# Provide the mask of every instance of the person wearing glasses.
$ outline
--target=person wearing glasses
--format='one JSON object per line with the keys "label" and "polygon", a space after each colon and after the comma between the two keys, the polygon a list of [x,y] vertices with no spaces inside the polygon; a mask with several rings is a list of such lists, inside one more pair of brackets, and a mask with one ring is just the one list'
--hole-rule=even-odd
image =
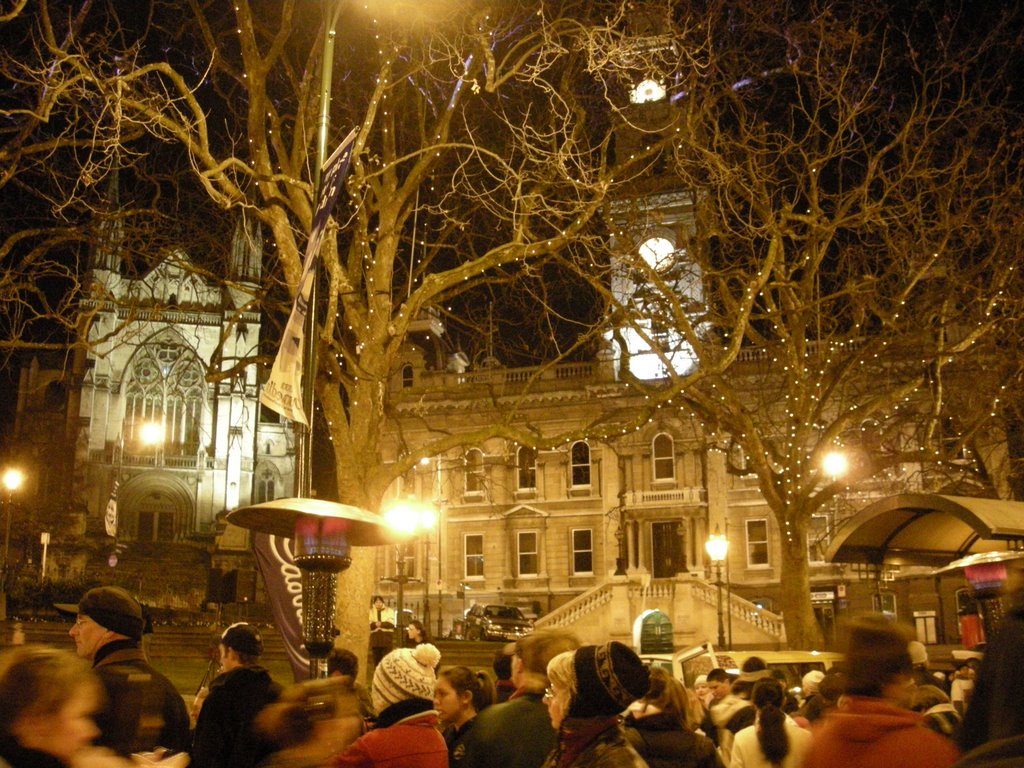
{"label": "person wearing glasses", "polygon": [[551,724],[558,734],[557,745],[544,762],[544,768],[647,768],[647,764],[626,737],[622,723],[622,714],[631,704],[645,695],[649,688],[649,672],[635,652],[624,644],[613,641],[602,645],[591,645],[557,655],[548,664],[547,671],[550,684],[545,696]]}

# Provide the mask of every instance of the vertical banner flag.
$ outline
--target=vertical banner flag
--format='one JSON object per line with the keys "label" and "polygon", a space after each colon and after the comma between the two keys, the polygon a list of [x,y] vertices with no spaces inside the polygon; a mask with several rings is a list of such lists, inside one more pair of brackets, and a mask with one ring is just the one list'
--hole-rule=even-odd
{"label": "vertical banner flag", "polygon": [[352,148],[357,132],[354,128],[322,167],[321,183],[296,297],[282,337],[269,379],[261,390],[260,401],[286,418],[308,425],[309,421],[303,406],[303,348],[310,293],[328,220],[340,194],[342,184],[350,166]]}
{"label": "vertical banner flag", "polygon": [[254,532],[253,547],[258,567],[265,583],[274,622],[281,634],[296,683],[309,678],[309,657],[304,647],[302,624],[302,597],[301,572],[294,563],[291,547],[291,540],[259,532]]}
{"label": "vertical banner flag", "polygon": [[110,497],[107,504],[104,517],[106,535],[116,538],[118,525],[117,499],[118,487],[118,481],[115,479],[112,489]]}

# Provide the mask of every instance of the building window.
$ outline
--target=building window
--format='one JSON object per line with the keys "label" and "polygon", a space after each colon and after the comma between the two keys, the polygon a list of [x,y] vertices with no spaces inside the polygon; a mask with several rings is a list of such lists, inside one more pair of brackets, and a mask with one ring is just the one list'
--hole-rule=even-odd
{"label": "building window", "polygon": [[469,495],[482,495],[484,490],[483,457],[483,453],[478,449],[471,449],[465,453],[465,493]]}
{"label": "building window", "polygon": [[889,620],[894,621],[898,620],[896,597],[895,593],[890,591],[881,591],[872,595],[872,605],[874,612],[883,614]]}
{"label": "building window", "polygon": [[654,480],[673,480],[675,476],[674,444],[671,436],[663,433],[654,437],[652,448]]}
{"label": "building window", "polygon": [[572,575],[588,575],[593,574],[593,542],[591,529],[575,529],[571,531],[572,541]]}
{"label": "building window", "polygon": [[269,467],[265,467],[259,472],[256,483],[256,503],[261,503],[274,500],[276,497],[275,493],[276,491],[275,472]]}
{"label": "building window", "polygon": [[401,369],[402,377],[402,388],[411,388],[414,384],[414,370],[412,364],[404,364]]}
{"label": "building window", "polygon": [[570,452],[571,472],[571,483],[572,487],[589,487],[591,483],[590,449],[588,444],[583,441],[578,441],[572,445]]}
{"label": "building window", "polygon": [[521,446],[517,452],[517,468],[518,490],[536,490],[536,462],[537,454],[536,449],[528,446]]}
{"label": "building window", "polygon": [[126,416],[125,437],[128,442],[138,439],[142,424],[153,421],[161,423],[166,431],[162,450],[168,455],[190,455],[196,452],[200,444],[200,435],[205,397],[205,379],[204,370],[195,353],[171,334],[163,334],[158,339],[139,348],[132,361],[126,393]]}
{"label": "building window", "polygon": [[465,565],[465,578],[483,578],[484,574],[484,539],[483,534],[465,534],[464,539]]}
{"label": "building window", "polygon": [[808,558],[810,563],[825,563],[825,553],[829,545],[828,524],[828,515],[811,515],[807,534],[808,550]]}
{"label": "building window", "polygon": [[769,565],[768,531],[768,523],[766,518],[750,519],[745,522],[746,530],[747,563],[748,567],[765,567]]}
{"label": "building window", "polygon": [[518,576],[536,576],[539,572],[539,553],[538,549],[539,541],[537,531],[522,531],[517,533],[517,546]]}

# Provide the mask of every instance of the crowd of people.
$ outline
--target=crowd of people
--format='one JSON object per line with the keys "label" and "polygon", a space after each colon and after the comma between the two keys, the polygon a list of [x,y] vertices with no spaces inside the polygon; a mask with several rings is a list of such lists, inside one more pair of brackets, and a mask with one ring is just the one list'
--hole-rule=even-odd
{"label": "crowd of people", "polygon": [[[281,687],[260,664],[264,644],[256,626],[234,623],[218,634],[219,672],[198,696],[191,714],[169,680],[151,667],[140,645],[146,621],[138,601],[119,587],[101,587],[88,591],[77,605],[61,607],[76,616],[71,631],[76,653],[28,644],[0,653],[0,768],[111,768],[154,763],[173,768],[550,768],[949,768],[996,768],[1024,764],[1024,726],[1017,694],[1021,677],[1013,663],[1024,620],[1024,611],[1011,611],[978,671],[962,669],[947,683],[971,682],[958,700],[929,666],[926,651],[900,626],[876,615],[851,621],[843,663],[827,671],[813,670],[793,690],[760,659],[752,656],[737,673],[717,668],[687,686],[661,668],[649,669],[632,649],[617,641],[587,646],[565,629],[538,629],[499,650],[489,670],[444,664],[422,625],[410,625],[403,643],[375,657],[369,689],[360,684],[358,658],[350,650],[336,649],[327,660],[328,678]],[[394,621],[377,605],[371,610],[371,633]]]}

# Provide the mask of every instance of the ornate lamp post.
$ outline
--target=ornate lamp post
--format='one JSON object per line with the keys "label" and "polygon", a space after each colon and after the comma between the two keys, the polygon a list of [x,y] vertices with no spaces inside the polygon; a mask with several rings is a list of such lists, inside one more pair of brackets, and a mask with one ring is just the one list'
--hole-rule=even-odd
{"label": "ornate lamp post", "polygon": [[405,619],[404,614],[404,586],[412,580],[408,572],[407,565],[410,558],[410,544],[419,534],[434,529],[437,519],[435,509],[413,498],[398,499],[384,511],[384,521],[396,542],[397,575],[391,579],[397,583],[397,611],[396,629],[399,645],[404,642]]}
{"label": "ornate lamp post", "polygon": [[337,575],[351,565],[349,551],[351,546],[378,546],[394,541],[377,516],[357,507],[318,499],[302,498],[285,498],[237,509],[227,514],[227,521],[236,526],[292,540],[295,564],[300,570],[302,581],[302,613],[304,645],[310,657],[310,678],[326,677],[326,658],[332,649],[337,631],[333,625],[337,604]]}
{"label": "ornate lamp post", "polygon": [[2,613],[0,620],[5,620],[7,616],[6,606],[7,602],[7,596],[9,561],[9,549],[11,528],[13,513],[13,495],[20,488],[24,481],[24,475],[21,470],[14,468],[9,468],[4,471],[2,478],[3,485],[7,491],[5,502],[6,513],[5,518],[2,571],[0,571],[0,609]]}
{"label": "ornate lamp post", "polygon": [[723,593],[722,566],[727,556],[729,544],[727,537],[721,534],[720,527],[716,524],[715,532],[709,536],[705,544],[706,551],[716,571],[717,605],[718,647],[726,647],[723,617]]}

